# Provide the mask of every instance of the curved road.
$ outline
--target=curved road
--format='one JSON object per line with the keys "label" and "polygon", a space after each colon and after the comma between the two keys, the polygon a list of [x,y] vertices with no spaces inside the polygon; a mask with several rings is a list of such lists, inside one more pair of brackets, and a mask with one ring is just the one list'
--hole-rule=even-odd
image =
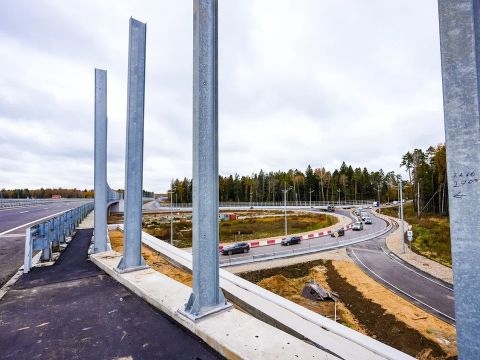
{"label": "curved road", "polygon": [[[300,252],[311,247],[323,252],[325,247],[347,247],[347,253],[361,269],[374,279],[404,298],[430,313],[451,324],[455,324],[453,287],[449,284],[437,279],[406,263],[389,251],[385,241],[387,234],[351,245],[341,244],[379,231],[386,227],[386,221],[371,215],[373,225],[364,225],[364,230],[360,231],[345,230],[345,236],[337,239],[329,236],[314,239],[304,240],[298,245],[287,246],[275,245],[253,248],[246,254],[239,254],[220,257],[220,265],[227,265],[241,260],[256,259],[286,256],[289,252],[291,256],[295,256],[295,252]],[[341,214],[353,218],[347,211],[336,211]]]}
{"label": "curved road", "polygon": [[[385,221],[376,217],[372,216],[372,224],[368,225],[364,224],[364,229],[361,231],[346,230],[344,236],[336,238],[330,236],[326,236],[304,240],[299,244],[288,246],[283,246],[279,244],[266,246],[256,247],[251,248],[249,253],[241,254],[235,254],[230,256],[226,255],[220,255],[220,265],[227,265],[231,262],[233,264],[242,260],[249,260],[258,259],[264,257],[283,256],[311,249],[315,249],[322,252],[327,247],[340,247],[344,246],[360,237],[367,237],[384,229],[387,225]],[[337,210],[336,213],[351,218],[353,222],[355,220],[352,216],[349,211]]]}
{"label": "curved road", "polygon": [[454,294],[452,285],[444,282],[414,267],[400,259],[388,250],[385,241],[385,237],[379,237],[374,239],[363,242],[347,248],[347,252],[360,268],[375,280],[381,283],[396,293],[419,307],[449,323],[455,324],[454,301]]}
{"label": "curved road", "polygon": [[0,287],[7,282],[23,263],[25,240],[25,231],[28,226],[59,213],[76,207],[86,202],[83,201],[60,201],[24,207],[22,207],[0,209]]}

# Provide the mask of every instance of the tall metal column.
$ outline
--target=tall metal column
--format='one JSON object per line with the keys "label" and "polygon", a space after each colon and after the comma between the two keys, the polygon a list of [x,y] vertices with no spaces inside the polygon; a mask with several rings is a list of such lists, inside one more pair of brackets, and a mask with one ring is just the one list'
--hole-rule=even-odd
{"label": "tall metal column", "polygon": [[143,188],[143,158],[144,136],[144,108],[145,74],[146,36],[146,25],[130,17],[129,57],[128,62],[128,89],[126,155],[125,180],[124,243],[124,255],[118,266],[118,271],[131,271],[144,268],[145,264],[141,254],[142,211]]}
{"label": "tall metal column", "polygon": [[193,150],[193,204],[192,213],[193,261],[192,265],[193,279],[193,291],[182,313],[194,320],[229,307],[219,286],[219,254],[218,250],[219,240],[218,214],[219,198],[218,169],[218,122],[217,37],[217,0],[194,0],[193,37]]}
{"label": "tall metal column", "polygon": [[455,297],[455,311],[459,359],[477,359],[480,353],[480,339],[478,332],[480,321],[480,263],[479,259],[480,245],[478,238],[480,231],[480,213],[478,209],[480,202],[480,115],[479,111],[480,31],[480,0],[439,0],[440,39],[442,67],[444,114],[446,140],[449,202]]}
{"label": "tall metal column", "polygon": [[95,119],[94,142],[94,205],[95,209],[94,214],[94,252],[96,253],[108,250],[107,235],[107,73],[105,70],[95,69]]}

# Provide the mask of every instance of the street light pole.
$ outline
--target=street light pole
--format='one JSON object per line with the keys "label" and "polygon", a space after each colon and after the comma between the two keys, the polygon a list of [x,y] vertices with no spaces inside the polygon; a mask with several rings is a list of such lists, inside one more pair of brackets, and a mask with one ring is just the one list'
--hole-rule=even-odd
{"label": "street light pole", "polygon": [[285,238],[286,238],[288,233],[287,224],[287,217],[286,200],[286,196],[287,192],[291,190],[292,189],[291,185],[287,190],[286,186],[286,182],[284,182],[284,191],[283,189],[284,195],[284,222],[285,234]]}
{"label": "street light pole", "polygon": [[172,246],[173,242],[173,194],[175,191],[175,189],[172,189],[167,192],[170,194],[171,201],[170,202],[170,243]]}
{"label": "street light pole", "polygon": [[309,196],[309,201],[310,205],[309,203],[310,209],[312,207],[311,204],[311,195],[314,191],[313,189],[312,191],[310,187]]}
{"label": "street light pole", "polygon": [[341,190],[339,189],[337,189],[338,195],[338,206],[340,206],[340,194]]}
{"label": "street light pole", "polygon": [[400,217],[401,221],[402,247],[403,253],[405,253],[405,249],[404,232],[404,221],[403,216],[404,218],[403,211],[403,198],[402,183],[402,179],[400,175],[399,174],[399,178],[400,198]]}

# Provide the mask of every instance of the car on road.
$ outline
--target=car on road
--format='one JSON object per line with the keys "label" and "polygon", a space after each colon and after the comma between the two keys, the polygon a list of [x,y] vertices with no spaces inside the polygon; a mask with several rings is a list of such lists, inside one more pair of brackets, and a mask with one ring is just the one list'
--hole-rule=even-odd
{"label": "car on road", "polygon": [[288,246],[294,244],[300,244],[301,242],[301,237],[299,236],[292,236],[290,237],[289,237],[282,239],[281,244],[283,246]]}
{"label": "car on road", "polygon": [[344,236],[345,234],[345,230],[343,228],[339,228],[335,230],[330,233],[330,236],[333,237],[337,237]]}
{"label": "car on road", "polygon": [[352,226],[352,230],[358,231],[363,230],[363,226],[362,222],[358,221],[359,222],[355,222]]}
{"label": "car on road", "polygon": [[326,210],[329,212],[334,212],[335,210],[335,206],[333,205],[328,205]]}
{"label": "car on road", "polygon": [[230,255],[238,253],[248,253],[250,249],[250,247],[249,243],[245,242],[240,242],[229,246],[224,247],[222,250],[222,255]]}
{"label": "car on road", "polygon": [[372,221],[370,217],[368,216],[364,218],[365,225],[366,224],[372,224]]}

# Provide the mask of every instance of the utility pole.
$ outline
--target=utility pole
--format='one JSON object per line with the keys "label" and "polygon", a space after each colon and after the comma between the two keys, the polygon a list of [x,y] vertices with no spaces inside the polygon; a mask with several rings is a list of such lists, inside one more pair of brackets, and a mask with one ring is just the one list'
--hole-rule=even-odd
{"label": "utility pole", "polygon": [[286,204],[287,206],[286,198],[287,192],[291,190],[292,189],[291,185],[287,190],[286,184],[286,180],[284,183],[284,191],[283,189],[284,197],[284,220],[285,238],[286,238],[288,234],[287,223],[287,211]]}
{"label": "utility pole", "polygon": [[420,217],[420,191],[419,182],[417,182],[417,217]]}
{"label": "utility pole", "polygon": [[172,189],[167,192],[170,194],[171,201],[170,204],[170,243],[172,246],[173,242],[173,193],[174,193],[176,189]]}
{"label": "utility pole", "polygon": [[402,249],[404,254],[405,252],[405,248],[404,233],[405,235],[404,228],[404,223],[403,204],[403,192],[402,185],[403,187],[401,175],[399,175],[400,203],[400,213],[401,227],[401,231]]}

